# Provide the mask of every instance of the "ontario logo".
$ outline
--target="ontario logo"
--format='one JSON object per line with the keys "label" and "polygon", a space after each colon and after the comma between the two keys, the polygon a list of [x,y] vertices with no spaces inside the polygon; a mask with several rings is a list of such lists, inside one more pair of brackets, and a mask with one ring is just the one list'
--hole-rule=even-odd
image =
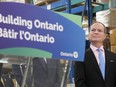
{"label": "ontario logo", "polygon": [[73,53],[61,52],[60,53],[61,56],[70,57],[78,58],[78,53],[79,52],[75,51]]}

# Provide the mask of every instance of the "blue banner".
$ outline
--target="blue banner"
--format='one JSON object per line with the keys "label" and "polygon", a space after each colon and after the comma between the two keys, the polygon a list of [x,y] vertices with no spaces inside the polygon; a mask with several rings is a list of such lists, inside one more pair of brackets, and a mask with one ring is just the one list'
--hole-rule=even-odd
{"label": "blue banner", "polygon": [[84,57],[85,43],[85,34],[84,30],[76,24],[62,16],[52,11],[41,8],[38,6],[31,5],[29,4],[17,3],[5,2],[1,2],[0,5],[0,54],[5,54],[23,56],[42,57],[50,58],[54,58],[72,60],[83,61]]}

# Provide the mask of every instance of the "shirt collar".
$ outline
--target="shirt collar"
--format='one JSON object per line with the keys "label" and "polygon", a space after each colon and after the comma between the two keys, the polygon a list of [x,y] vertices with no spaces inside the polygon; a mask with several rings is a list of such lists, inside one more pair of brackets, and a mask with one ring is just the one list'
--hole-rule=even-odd
{"label": "shirt collar", "polygon": [[[94,53],[98,48],[94,46],[91,44],[90,43],[90,47],[93,51]],[[100,47],[101,51],[105,52],[104,51],[104,50],[103,46]]]}

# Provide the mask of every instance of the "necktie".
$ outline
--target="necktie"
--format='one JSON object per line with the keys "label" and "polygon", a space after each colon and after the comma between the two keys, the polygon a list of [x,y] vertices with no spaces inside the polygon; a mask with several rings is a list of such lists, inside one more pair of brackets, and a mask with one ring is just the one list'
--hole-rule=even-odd
{"label": "necktie", "polygon": [[96,49],[98,50],[98,55],[100,62],[99,66],[102,74],[103,78],[105,78],[105,63],[102,52],[101,52],[100,48]]}

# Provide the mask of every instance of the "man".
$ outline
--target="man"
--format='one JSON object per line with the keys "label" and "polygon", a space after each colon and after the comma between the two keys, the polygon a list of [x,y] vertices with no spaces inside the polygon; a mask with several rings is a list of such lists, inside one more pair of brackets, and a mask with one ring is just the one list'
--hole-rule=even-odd
{"label": "man", "polygon": [[[90,46],[90,48],[86,50],[85,55],[84,61],[82,62],[75,62],[75,77],[74,75],[75,81],[75,87],[116,87],[116,54],[109,51],[103,47],[103,41],[105,40],[106,36],[106,28],[103,24],[99,22],[94,22],[96,23],[93,23],[90,27],[89,39],[91,43]],[[101,53],[102,53],[102,57],[103,61],[101,62],[99,58],[100,58],[99,53],[98,47],[99,48]],[[103,62],[105,64],[100,64]],[[102,65],[102,69],[101,71],[101,67]],[[103,74],[101,73],[104,72]],[[104,65],[104,69],[103,67]]]}
{"label": "man", "polygon": [[61,83],[63,74],[63,69],[61,65],[60,60],[48,59],[34,58],[33,61],[34,65],[33,63],[33,74],[34,78],[33,76],[34,80],[34,87],[61,87]]}
{"label": "man", "polygon": [[[28,78],[26,81],[26,83],[27,87],[33,87],[33,86],[30,85],[34,82],[34,87],[56,87],[60,87],[61,85],[62,78],[63,74],[63,68],[60,62],[60,60],[51,59],[41,58],[33,58],[33,74],[31,78],[30,75],[31,71],[29,67],[29,69],[27,78]],[[21,70],[19,65],[14,65],[12,66],[14,74],[18,83],[19,83],[20,87],[21,87],[23,77],[21,71],[24,71],[25,70],[24,66],[25,67],[24,65],[20,66],[24,68]]]}

